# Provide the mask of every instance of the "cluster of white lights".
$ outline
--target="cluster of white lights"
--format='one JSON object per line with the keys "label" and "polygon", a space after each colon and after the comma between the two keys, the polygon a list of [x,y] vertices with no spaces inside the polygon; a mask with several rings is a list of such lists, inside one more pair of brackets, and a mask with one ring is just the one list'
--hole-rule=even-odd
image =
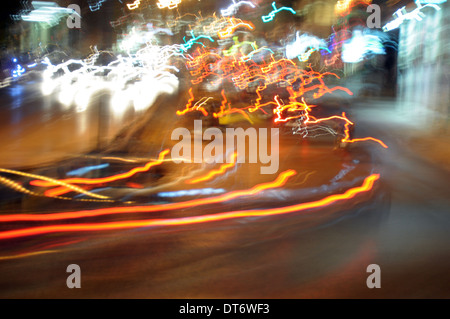
{"label": "cluster of white lights", "polygon": [[300,31],[297,31],[295,41],[286,45],[286,57],[289,59],[293,59],[299,56],[303,55],[311,49],[317,50],[322,49],[326,49],[327,47],[325,40],[319,38],[305,33],[300,35]]}
{"label": "cluster of white lights", "polygon": [[346,63],[356,63],[362,61],[366,58],[372,55],[381,55],[386,54],[384,47],[379,37],[375,35],[364,33],[360,30],[355,30],[353,34],[351,39],[343,44],[342,61]]}
{"label": "cluster of white lights", "polygon": [[77,12],[73,9],[60,7],[57,3],[53,2],[39,1],[32,1],[33,10],[27,14],[22,14],[21,16],[22,20],[32,22],[39,22],[51,26],[58,24],[61,18],[68,15],[75,14],[79,16]]}
{"label": "cluster of white lights", "polygon": [[235,0],[233,0],[233,2],[228,8],[224,9],[221,10],[221,15],[224,16],[231,16],[235,14],[238,10],[240,6],[245,5],[252,7],[250,8],[255,8],[255,5],[250,1],[243,1],[235,2]]}
{"label": "cluster of white lights", "polygon": [[108,91],[112,96],[110,105],[116,113],[126,109],[131,103],[136,110],[142,110],[151,105],[158,96],[163,93],[174,93],[178,87],[178,78],[173,74],[179,70],[169,64],[169,59],[180,54],[179,46],[166,46],[148,45],[134,53],[129,52],[127,56],[119,56],[112,62],[104,66],[95,65],[101,53],[96,49],[92,56],[84,60],[70,60],[54,66],[47,59],[46,63],[48,66],[43,75],[42,94],[47,95],[56,93],[60,102],[65,105],[69,106],[74,104],[79,112],[86,110],[93,97],[102,91]]}
{"label": "cluster of white lights", "polygon": [[[416,2],[417,8],[410,12],[406,11],[405,7],[403,7],[398,10],[393,14],[396,19],[388,23],[382,28],[385,32],[393,30],[399,27],[404,21],[409,20],[416,19],[414,20],[421,21],[426,15],[421,11],[427,7],[432,7],[437,11],[441,9],[437,4],[433,3],[426,3],[426,4],[422,1],[417,0]],[[438,2],[441,3],[443,2]]]}

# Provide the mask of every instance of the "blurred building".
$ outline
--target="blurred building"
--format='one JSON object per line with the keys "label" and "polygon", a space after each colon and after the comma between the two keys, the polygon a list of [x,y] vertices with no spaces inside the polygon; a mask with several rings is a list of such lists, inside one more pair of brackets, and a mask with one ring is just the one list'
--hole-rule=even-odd
{"label": "blurred building", "polygon": [[[70,4],[77,4],[78,1],[75,0],[71,1],[38,1],[39,5],[38,9],[45,12],[40,16],[37,14],[33,15],[33,12],[36,8],[31,5],[23,9],[15,15],[15,22],[9,28],[9,32],[15,40],[13,44],[16,54],[33,53],[44,53],[52,48],[59,48],[66,51],[73,51],[78,49],[80,41],[80,29],[74,28],[69,28],[67,24],[69,13],[56,13],[52,16],[45,13],[46,8],[54,8],[61,9],[66,8]],[[28,15],[29,19],[25,19]]]}
{"label": "blurred building", "polygon": [[296,0],[293,7],[301,18],[299,27],[305,32],[311,33],[319,37],[326,38],[331,34],[333,25],[335,25],[338,19],[335,13],[336,0],[321,0],[317,1],[311,0]]}
{"label": "blurred building", "polygon": [[[406,20],[399,26],[398,67],[398,83],[397,90],[400,110],[408,114],[420,125],[425,125],[435,129],[444,129],[448,128],[450,93],[449,89],[450,65],[450,7],[448,3],[441,3],[439,11],[429,7],[422,9],[423,15],[421,20],[415,19]],[[416,5],[412,3],[405,8],[409,12],[415,9]]]}

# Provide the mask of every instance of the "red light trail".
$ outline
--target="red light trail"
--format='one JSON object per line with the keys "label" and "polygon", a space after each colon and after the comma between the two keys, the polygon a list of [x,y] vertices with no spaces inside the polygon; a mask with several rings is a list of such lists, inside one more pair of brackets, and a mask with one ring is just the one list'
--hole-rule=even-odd
{"label": "red light trail", "polygon": [[[385,144],[385,143],[378,139],[371,137],[359,138],[353,139],[349,139],[349,127],[350,123],[348,122],[346,122],[345,127],[345,137],[340,141],[346,143],[351,143],[364,141],[368,141],[370,140],[379,143],[382,147],[387,148],[389,147]],[[345,113],[343,113],[343,117],[345,117]]]}
{"label": "red light trail", "polygon": [[237,154],[238,153],[234,152],[231,157],[231,159],[230,163],[222,164],[219,169],[216,170],[212,170],[207,174],[203,176],[187,180],[186,183],[189,184],[193,184],[210,180],[214,177],[218,175],[224,174],[226,170],[234,166],[235,166],[236,162]]}
{"label": "red light trail", "polygon": [[34,227],[0,232],[0,240],[12,239],[31,236],[65,232],[82,232],[95,231],[118,230],[147,227],[188,225],[227,220],[231,219],[251,217],[273,216],[303,211],[326,206],[336,202],[353,198],[357,195],[372,190],[374,183],[380,178],[379,174],[373,174],[365,178],[361,186],[355,187],[348,190],[341,194],[331,195],[319,200],[283,207],[267,209],[233,211],[221,213],[179,218],[142,220],[99,223],[71,224],[67,225],[57,225]]}
{"label": "red light trail", "polygon": [[145,213],[180,209],[218,203],[227,201],[241,197],[246,196],[256,195],[265,190],[277,188],[284,186],[290,177],[295,175],[296,171],[292,170],[288,170],[281,173],[275,181],[257,185],[250,189],[230,192],[219,196],[193,200],[177,203],[166,204],[147,206],[121,207],[104,208],[95,210],[88,210],[71,212],[67,212],[47,214],[22,214],[0,215],[0,222],[31,221],[45,221],[69,219],[100,216],[105,215],[132,213]]}
{"label": "red light trail", "polygon": [[[152,162],[148,162],[145,166],[141,167],[136,167],[127,172],[107,177],[91,179],[85,178],[72,178],[59,180],[57,181],[72,184],[95,184],[106,183],[128,178],[138,173],[147,171],[151,168],[155,166],[160,165],[164,162],[164,157],[171,151],[167,149],[162,151],[159,155],[158,160]],[[29,183],[34,186],[47,187],[57,185],[55,182],[38,180],[34,180]]]}
{"label": "red light trail", "polygon": [[242,19],[231,18],[227,18],[227,19],[230,24],[230,25],[225,28],[225,29],[218,32],[219,39],[224,39],[230,37],[236,29],[240,27],[244,27],[250,30],[254,30],[254,25],[250,22],[240,20]]}

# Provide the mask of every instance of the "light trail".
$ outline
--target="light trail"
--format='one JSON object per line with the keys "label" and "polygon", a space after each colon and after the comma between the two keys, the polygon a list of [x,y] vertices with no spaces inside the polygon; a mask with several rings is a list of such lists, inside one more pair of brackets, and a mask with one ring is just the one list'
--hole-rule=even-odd
{"label": "light trail", "polygon": [[238,8],[244,4],[245,4],[253,8],[255,8],[255,5],[250,1],[240,1],[236,3],[235,0],[232,0],[233,2],[229,7],[220,11],[222,16],[230,16],[235,14],[238,10]]}
{"label": "light trail", "polygon": [[[344,116],[331,116],[329,117],[316,119],[315,117],[309,115],[309,113],[306,113],[306,119],[304,122],[304,124],[315,124],[326,121],[334,119],[337,119],[342,120],[351,125],[355,124],[354,123]],[[310,120],[310,118],[313,118],[313,120]]]}
{"label": "light trail", "polygon": [[[245,117],[252,125],[254,123],[253,122],[245,111],[241,109],[235,108],[231,108],[230,102],[229,104],[228,102],[223,89],[221,92],[223,99],[220,107],[220,111],[216,113],[212,113],[214,118],[219,118],[229,114],[235,113],[239,113]],[[226,109],[226,105],[228,106]]]}
{"label": "light trail", "polygon": [[281,104],[279,100],[279,96],[278,95],[274,98],[278,106],[273,111],[277,116],[278,117],[274,119],[275,124],[277,122],[286,122],[292,119],[301,118],[299,117],[304,117],[304,113],[303,113],[299,115],[291,116],[283,118],[282,119],[281,114],[285,109],[289,112],[305,112],[308,110],[308,106],[306,104],[304,100],[303,99],[303,103],[298,102],[294,101],[290,103],[285,105]]}
{"label": "light trail", "polygon": [[358,5],[364,5],[369,6],[372,2],[372,0],[338,0],[335,7],[335,12],[340,15],[343,16],[350,14],[352,8]]}
{"label": "light trail", "polygon": [[298,56],[301,61],[306,61],[312,53],[312,49],[318,50],[322,48],[326,47],[326,43],[324,39],[319,38],[315,36],[310,35],[306,33],[300,35],[300,31],[297,31],[295,36],[296,36],[295,40],[291,43],[286,44],[285,50],[285,54],[288,59],[293,59]]}
{"label": "light trail", "polygon": [[183,39],[185,42],[185,44],[182,44],[180,49],[183,51],[187,51],[188,50],[196,43],[202,45],[203,47],[205,46],[203,43],[196,41],[203,38],[206,39],[211,40],[209,41],[214,42],[214,40],[212,37],[204,35],[196,36],[194,36],[194,32],[192,31],[190,32],[192,37],[189,41],[186,41],[185,36]]}
{"label": "light trail", "polygon": [[[119,174],[106,177],[90,179],[88,178],[73,178],[58,180],[57,181],[61,183],[80,184],[94,184],[107,183],[119,180],[128,178],[138,173],[145,172],[151,168],[155,166],[160,165],[164,162],[164,157],[171,151],[167,149],[159,153],[159,158],[155,161],[149,162],[144,166],[134,168],[127,172]],[[56,182],[52,181],[46,181],[34,180],[29,183],[34,186],[47,187],[56,185]]]}
{"label": "light trail", "polygon": [[138,8],[141,2],[139,1],[141,0],[136,0],[131,4],[127,4],[128,9],[130,10],[134,10]]}
{"label": "light trail", "polygon": [[391,21],[381,28],[385,32],[393,30],[399,27],[404,21],[409,20],[415,19],[417,21],[422,21],[426,15],[421,11],[426,7],[432,7],[437,11],[441,10],[437,4],[429,3],[422,6],[421,2],[417,0],[415,1],[416,7],[412,12],[407,12],[404,6],[394,13],[395,17],[396,16],[395,20]]}
{"label": "light trail", "polygon": [[253,56],[258,53],[262,52],[263,50],[268,51],[273,55],[274,54],[273,50],[270,49],[266,47],[262,47],[254,50],[248,54],[240,58],[243,62],[247,62],[251,60],[252,60]]}
{"label": "light trail", "polygon": [[207,174],[203,176],[191,179],[186,181],[187,184],[194,184],[210,180],[215,176],[224,174],[226,170],[233,167],[236,163],[237,154],[238,153],[234,152],[231,157],[230,163],[222,164],[219,169],[215,170],[212,170]]}
{"label": "light trail", "polygon": [[44,196],[49,197],[58,197],[61,195],[67,194],[68,193],[72,191],[71,189],[64,187],[55,187],[55,188],[44,191]]}
{"label": "light trail", "polygon": [[[371,137],[360,138],[352,139],[349,138],[349,125],[351,125],[347,122],[345,125],[345,131],[344,129],[345,136],[341,141],[341,142],[346,143],[352,143],[366,141],[373,141],[379,143],[382,147],[387,149],[388,147],[384,142],[378,139]],[[345,117],[345,113],[343,113],[343,117]]]}
{"label": "light trail", "polygon": [[183,0],[159,0],[157,4],[158,8],[161,9],[165,8],[172,9],[177,8],[179,3],[180,5],[182,1]]}
{"label": "light trail", "polygon": [[225,29],[218,32],[218,38],[223,39],[231,37],[235,30],[240,27],[244,27],[248,29],[249,30],[254,30],[254,25],[250,22],[246,21],[242,21],[241,19],[232,18],[228,18],[230,25],[228,25]]}
{"label": "light trail", "polygon": [[208,100],[212,99],[212,97],[207,97],[209,98],[204,97],[200,100],[195,103],[193,107],[192,104],[194,100],[194,96],[192,92],[192,88],[190,88],[188,92],[190,97],[187,104],[186,103],[185,109],[176,111],[176,114],[180,116],[193,111],[199,111],[205,116],[209,115],[208,114],[208,113],[203,106]]}
{"label": "light trail", "polygon": [[0,168],[0,172],[1,172],[18,175],[26,177],[33,178],[43,181],[44,181],[52,185],[58,185],[63,186],[76,192],[84,194],[91,197],[103,199],[108,199],[109,197],[89,192],[81,188],[62,181],[39,175],[27,173],[22,172],[9,169]]}
{"label": "light trail", "polygon": [[186,208],[219,203],[229,201],[240,197],[256,195],[265,190],[278,188],[284,186],[290,177],[294,176],[297,172],[294,170],[288,170],[281,173],[280,174],[275,181],[259,184],[249,189],[230,192],[219,196],[200,199],[196,199],[182,202],[149,206],[120,207],[104,208],[93,210],[88,210],[80,211],[45,214],[22,214],[0,215],[0,222],[33,221],[47,221],[71,219],[108,215],[132,213],[146,213],[166,211]]}
{"label": "light trail", "polygon": [[264,22],[266,23],[272,21],[277,13],[284,10],[286,11],[290,11],[291,13],[295,15],[296,13],[297,12],[293,9],[289,7],[283,7],[277,8],[275,2],[273,2],[272,5],[273,9],[268,15],[264,16],[261,17],[263,21]]}
{"label": "light trail", "polygon": [[71,171],[67,173],[66,174],[66,175],[71,176],[80,176],[85,174],[91,171],[98,170],[109,167],[109,165],[110,164],[107,163],[103,164],[87,166],[77,169]]}
{"label": "light trail", "polygon": [[183,0],[159,0],[157,4],[158,8],[161,9],[165,8],[172,9],[177,8],[179,3],[180,5],[182,1]]}
{"label": "light trail", "polygon": [[354,187],[340,194],[331,195],[319,200],[283,207],[267,209],[249,210],[233,211],[221,213],[179,218],[142,220],[99,223],[93,223],[61,225],[57,225],[34,227],[0,232],[0,240],[3,240],[55,233],[74,232],[105,231],[110,230],[119,230],[148,227],[154,227],[190,225],[228,220],[232,219],[252,217],[274,216],[304,211],[311,209],[324,207],[337,202],[351,199],[357,195],[368,192],[373,189],[373,185],[379,178],[380,174],[373,174],[365,178],[361,186]]}
{"label": "light trail", "polygon": [[46,254],[59,252],[61,250],[42,250],[44,251],[39,251],[24,253],[16,255],[4,256],[0,256],[0,261],[6,260],[10,260],[23,258],[35,256],[42,255]]}
{"label": "light trail", "polygon": [[237,53],[239,48],[245,45],[249,45],[252,46],[253,50],[254,51],[258,49],[256,42],[244,41],[241,42],[237,39],[239,39],[238,35],[233,37],[234,45],[227,49],[228,50],[223,50],[223,55],[225,56],[229,56],[233,55]]}
{"label": "light trail", "polygon": [[[59,196],[58,195],[57,193],[51,194],[40,194],[29,190],[24,187],[18,183],[14,181],[4,177],[0,176],[0,183],[11,189],[28,195],[42,197],[47,197],[64,200],[69,200],[89,202],[115,202],[115,200],[101,199],[76,199],[67,197],[63,197]],[[71,190],[65,187],[61,187],[66,191],[60,194],[63,194]]]}

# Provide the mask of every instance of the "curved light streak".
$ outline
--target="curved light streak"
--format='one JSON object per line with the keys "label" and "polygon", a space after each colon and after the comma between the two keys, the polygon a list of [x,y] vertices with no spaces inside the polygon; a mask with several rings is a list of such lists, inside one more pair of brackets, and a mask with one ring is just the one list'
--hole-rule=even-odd
{"label": "curved light streak", "polygon": [[355,187],[348,190],[341,194],[330,195],[320,200],[282,207],[269,209],[249,210],[233,211],[215,214],[178,218],[125,221],[101,223],[94,223],[44,226],[5,231],[0,233],[0,240],[12,239],[31,236],[65,232],[82,232],[95,231],[120,230],[147,227],[190,225],[204,223],[221,221],[239,218],[254,217],[273,216],[303,211],[310,209],[323,207],[341,201],[353,198],[357,195],[372,190],[374,184],[379,178],[380,174],[372,174],[366,178],[361,186]]}
{"label": "curved light streak", "polygon": [[92,197],[103,199],[107,199],[110,197],[89,192],[81,188],[62,181],[43,176],[34,174],[26,173],[9,169],[0,168],[0,172],[8,173],[37,179],[53,184],[51,185],[58,185],[63,186],[73,191],[81,193],[86,195]]}
{"label": "curved light streak", "polygon": [[187,184],[193,184],[210,180],[217,175],[221,175],[225,173],[226,170],[234,166],[235,166],[236,162],[237,154],[238,153],[234,152],[231,157],[231,159],[230,163],[222,164],[219,169],[215,170],[212,170],[207,174],[203,176],[191,179],[186,181]]}
{"label": "curved light streak", "polygon": [[159,0],[157,4],[158,8],[161,9],[165,8],[172,9],[179,7],[177,6],[183,1],[181,0]]}
{"label": "curved light streak", "polygon": [[218,36],[220,39],[224,39],[232,36],[232,35],[236,29],[240,27],[244,27],[250,30],[254,30],[254,26],[251,22],[243,21],[240,19],[232,18],[228,18],[230,25],[228,25],[225,29],[218,32]]}
{"label": "curved light streak", "polygon": [[264,190],[278,188],[284,186],[290,177],[294,176],[297,172],[294,170],[287,170],[279,175],[275,181],[259,184],[249,189],[230,192],[219,196],[192,200],[176,203],[165,204],[149,206],[120,207],[104,208],[93,210],[88,210],[80,211],[45,214],[22,214],[0,215],[0,222],[31,221],[46,221],[92,217],[107,215],[131,213],[143,213],[158,212],[199,206],[219,203],[232,200],[240,197],[256,195]]}
{"label": "curved light streak", "polygon": [[273,20],[276,14],[277,13],[284,10],[289,11],[293,14],[295,15],[296,13],[297,12],[293,9],[289,7],[283,7],[277,8],[275,2],[273,2],[272,5],[273,9],[268,15],[264,16],[261,17],[264,23],[269,22]]}
{"label": "curved light streak", "polygon": [[[138,173],[147,171],[151,168],[158,165],[162,164],[164,161],[164,157],[171,151],[167,149],[159,154],[158,160],[152,162],[148,162],[145,166],[139,167],[134,168],[127,172],[106,177],[90,179],[88,178],[73,178],[58,180],[58,181],[63,183],[78,184],[95,184],[106,183],[119,180],[128,178]],[[57,183],[50,181],[46,181],[34,180],[29,183],[34,186],[39,186],[44,187],[53,186]]]}
{"label": "curved light streak", "polygon": [[[41,194],[28,190],[18,183],[12,180],[0,176],[0,183],[13,190],[19,192],[32,196],[43,197],[47,197],[64,200],[69,200],[89,202],[115,202],[115,200],[101,199],[76,199],[68,197],[62,197],[57,195],[59,194]],[[65,190],[64,194],[65,193],[71,190],[63,186],[63,189]]]}
{"label": "curved light streak", "polygon": [[229,16],[233,15],[237,12],[238,8],[244,4],[245,4],[253,8],[255,8],[255,5],[250,1],[240,1],[236,3],[235,0],[233,0],[233,2],[228,8],[224,9],[221,10],[221,15],[224,16]]}
{"label": "curved light streak", "polygon": [[381,145],[382,147],[387,149],[388,147],[384,142],[378,139],[372,137],[358,138],[353,139],[349,139],[349,123],[346,123],[345,126],[345,136],[341,141],[341,142],[346,143],[352,143],[366,141],[373,141]]}

